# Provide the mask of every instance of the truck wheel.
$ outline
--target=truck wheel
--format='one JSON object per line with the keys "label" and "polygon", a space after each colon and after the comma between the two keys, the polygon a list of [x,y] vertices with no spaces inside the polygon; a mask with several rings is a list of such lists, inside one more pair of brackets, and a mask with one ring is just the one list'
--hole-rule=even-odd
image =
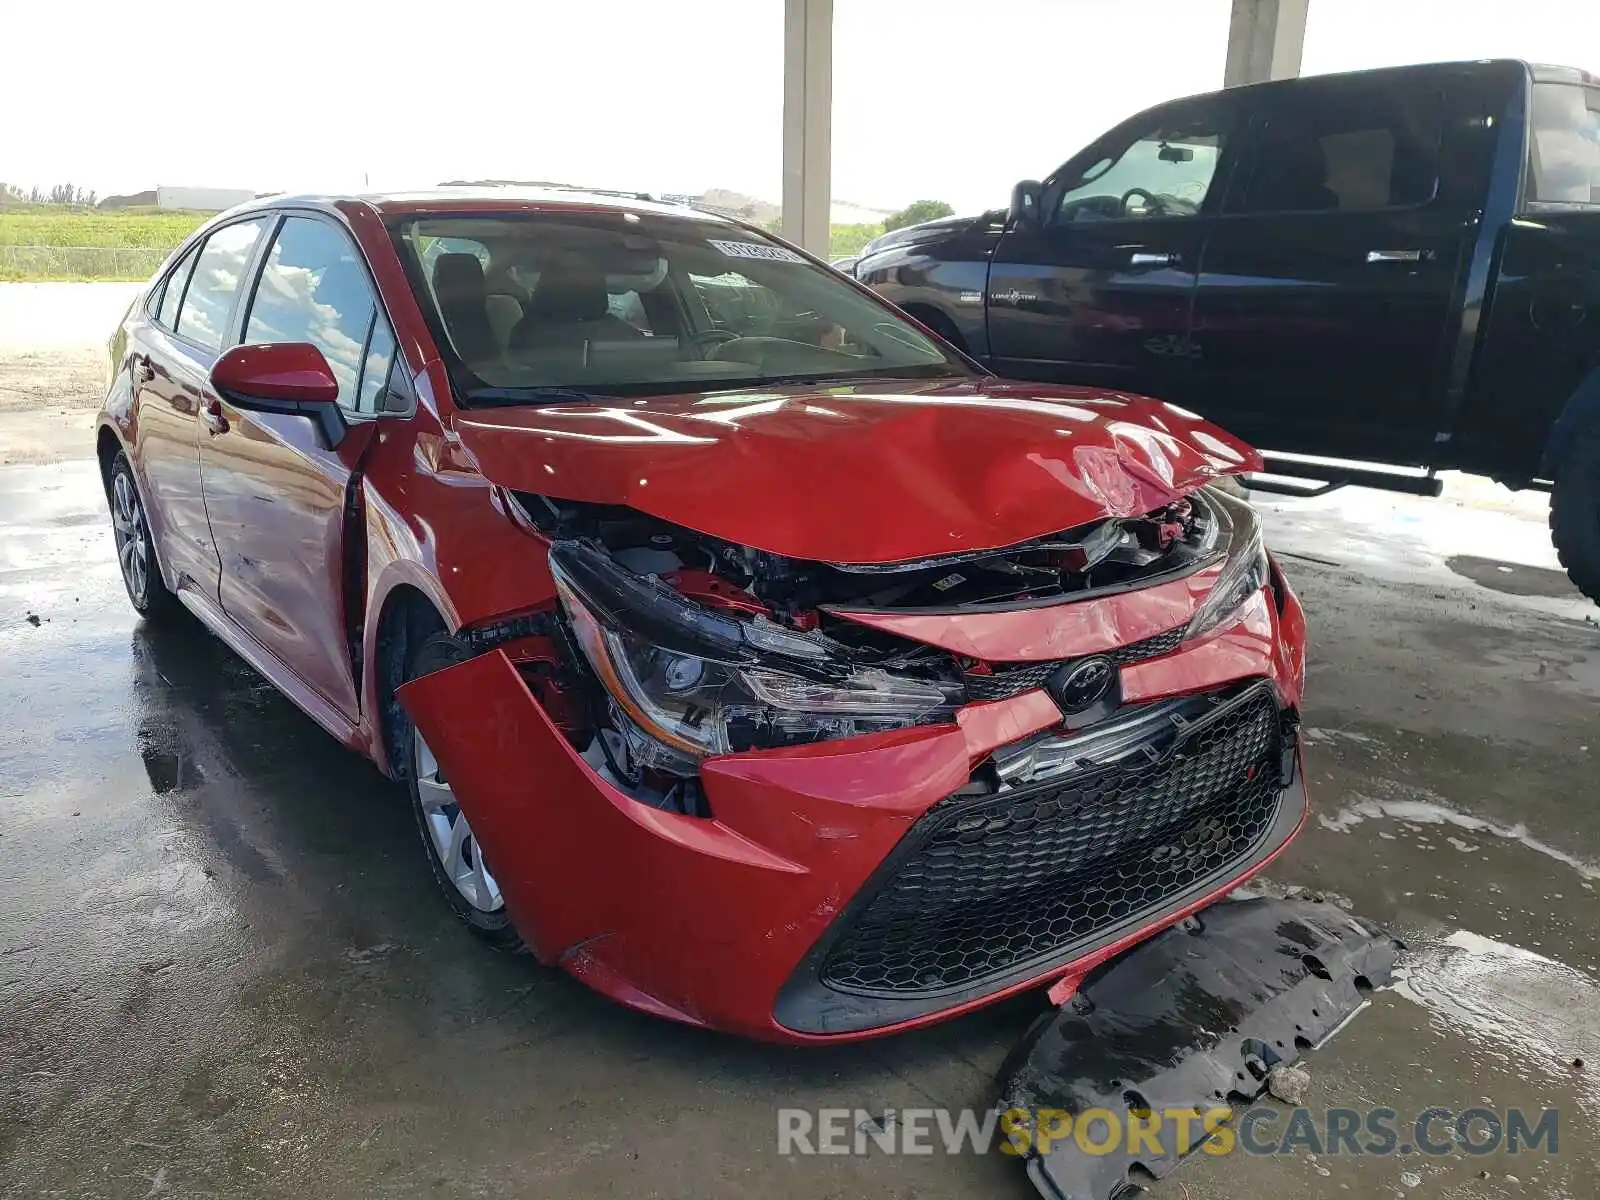
{"label": "truck wheel", "polygon": [[1561,563],[1576,586],[1589,598],[1600,604],[1600,424],[1590,424],[1577,432],[1564,450],[1556,470],[1550,517],[1552,536]]}
{"label": "truck wheel", "polygon": [[939,311],[921,306],[910,306],[905,311],[920,322],[931,331],[964,353],[971,353],[964,339],[951,320]]}

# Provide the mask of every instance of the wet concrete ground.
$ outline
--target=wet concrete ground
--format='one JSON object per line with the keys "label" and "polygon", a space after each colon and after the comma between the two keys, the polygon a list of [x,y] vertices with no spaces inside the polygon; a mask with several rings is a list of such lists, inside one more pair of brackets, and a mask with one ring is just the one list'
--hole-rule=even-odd
{"label": "wet concrete ground", "polygon": [[[586,1196],[1025,1197],[1032,1194],[1015,1162],[996,1157],[780,1157],[775,1146],[777,1107],[988,1106],[993,1073],[1043,1003],[1032,996],[924,1033],[833,1051],[775,1050],[630,1014],[524,959],[496,957],[459,929],[434,894],[401,793],[332,742],[198,627],[160,633],[140,627],[123,596],[91,462],[0,469],[0,1196]],[[1600,626],[1554,567],[1538,505],[1475,485],[1464,503],[1352,493],[1312,502],[1265,502],[1273,541],[1310,614],[1309,772],[1318,814],[1268,885],[1309,887],[1393,928],[1412,946],[1410,974],[1310,1059],[1310,1106],[1560,1108],[1559,1154],[1523,1156],[1196,1158],[1155,1189],[1158,1197],[1594,1197],[1600,1157],[1589,1134],[1600,1114],[1600,927],[1595,882],[1600,873]]]}

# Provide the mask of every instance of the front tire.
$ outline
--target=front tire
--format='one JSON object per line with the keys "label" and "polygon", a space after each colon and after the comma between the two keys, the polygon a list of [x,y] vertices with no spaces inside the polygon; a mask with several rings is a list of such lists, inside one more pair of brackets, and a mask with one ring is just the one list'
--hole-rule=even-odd
{"label": "front tire", "polygon": [[[406,780],[424,852],[437,885],[458,919],[495,948],[511,952],[525,949],[505,908],[499,885],[433,753],[413,723],[407,721]],[[462,642],[446,633],[435,633],[419,643],[409,657],[405,676],[408,681],[465,661],[470,652]]]}
{"label": "front tire", "polygon": [[167,623],[183,609],[180,601],[165,585],[156,559],[148,517],[126,452],[118,451],[107,477],[107,493],[120,572],[130,601],[140,616],[153,623]]}
{"label": "front tire", "polygon": [[1556,473],[1551,505],[1550,526],[1560,562],[1576,586],[1590,599],[1600,604],[1600,423],[1591,423],[1577,431],[1561,455]]}

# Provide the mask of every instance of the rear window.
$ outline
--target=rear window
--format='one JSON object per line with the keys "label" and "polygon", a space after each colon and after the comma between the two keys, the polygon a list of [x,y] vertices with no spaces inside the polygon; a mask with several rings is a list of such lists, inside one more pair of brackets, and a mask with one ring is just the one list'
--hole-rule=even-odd
{"label": "rear window", "polygon": [[209,350],[219,350],[228,333],[235,303],[254,249],[266,225],[264,218],[224,226],[211,234],[200,251],[177,318],[176,333]]}
{"label": "rear window", "polygon": [[1231,210],[1252,213],[1379,210],[1419,205],[1431,199],[1436,191],[1444,109],[1443,93],[1434,87],[1394,87],[1375,92],[1369,88],[1309,81],[1296,90],[1284,90],[1273,100],[1239,201]]}
{"label": "rear window", "polygon": [[1533,89],[1532,139],[1530,145],[1529,200],[1542,203],[1600,205],[1600,87],[1561,83],[1536,83]]}
{"label": "rear window", "polygon": [[158,323],[169,330],[175,329],[179,306],[196,258],[196,250],[191,250],[166,279],[155,316]]}

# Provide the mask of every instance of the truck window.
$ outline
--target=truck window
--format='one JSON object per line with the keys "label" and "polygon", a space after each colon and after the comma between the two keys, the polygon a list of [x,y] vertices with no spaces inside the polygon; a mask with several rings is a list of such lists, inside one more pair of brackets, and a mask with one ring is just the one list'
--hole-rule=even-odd
{"label": "truck window", "polygon": [[1055,223],[1193,216],[1199,213],[1209,193],[1231,122],[1227,113],[1187,106],[1168,110],[1143,127],[1124,128],[1067,165],[1054,184],[1059,190],[1052,215]]}
{"label": "truck window", "polygon": [[1256,213],[1377,210],[1415,206],[1431,199],[1437,187],[1439,149],[1443,125],[1443,93],[1437,90],[1391,89],[1376,93],[1343,85],[1337,98],[1309,80],[1272,98],[1238,202],[1230,205],[1230,211]]}
{"label": "truck window", "polygon": [[1600,87],[1560,83],[1536,83],[1533,88],[1532,135],[1530,143],[1529,200],[1542,203],[1600,205]]}

